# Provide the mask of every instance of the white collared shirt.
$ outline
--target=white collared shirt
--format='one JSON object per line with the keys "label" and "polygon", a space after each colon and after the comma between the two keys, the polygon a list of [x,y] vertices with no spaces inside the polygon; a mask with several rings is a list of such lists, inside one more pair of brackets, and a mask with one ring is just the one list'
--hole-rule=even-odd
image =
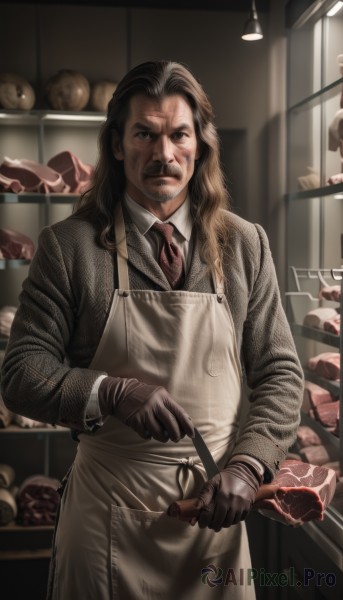
{"label": "white collared shirt", "polygon": [[192,254],[191,241],[192,228],[193,224],[190,211],[190,198],[188,196],[181,206],[166,220],[162,221],[142,206],[136,202],[126,193],[124,198],[124,202],[132,220],[135,224],[140,232],[146,239],[151,249],[153,256],[158,259],[160,248],[162,241],[158,236],[154,236],[150,234],[150,230],[154,223],[171,223],[174,227],[173,239],[180,249],[185,270],[186,273],[189,268]]}

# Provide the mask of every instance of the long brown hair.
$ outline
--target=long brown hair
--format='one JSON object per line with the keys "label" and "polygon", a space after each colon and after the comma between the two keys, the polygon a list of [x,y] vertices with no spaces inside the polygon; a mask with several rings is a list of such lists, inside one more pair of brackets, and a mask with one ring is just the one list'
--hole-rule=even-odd
{"label": "long brown hair", "polygon": [[216,257],[221,255],[221,248],[226,232],[226,222],[224,209],[229,207],[229,200],[220,163],[218,134],[214,125],[214,116],[210,102],[204,90],[188,68],[179,63],[167,61],[151,61],[139,65],[130,70],[119,83],[108,106],[107,118],[102,127],[99,138],[99,157],[95,170],[93,181],[93,187],[82,195],[76,205],[74,215],[89,219],[93,222],[97,230],[100,245],[110,250],[115,250],[114,229],[114,214],[116,205],[120,203],[125,189],[125,179],[123,162],[116,159],[113,154],[112,145],[114,136],[121,141],[123,138],[125,125],[128,114],[130,100],[134,95],[143,94],[150,98],[160,99],[166,96],[178,94],[186,98],[193,112],[195,129],[200,148],[200,157],[196,164],[193,176],[189,183],[192,216],[203,238],[203,259],[212,266]]}

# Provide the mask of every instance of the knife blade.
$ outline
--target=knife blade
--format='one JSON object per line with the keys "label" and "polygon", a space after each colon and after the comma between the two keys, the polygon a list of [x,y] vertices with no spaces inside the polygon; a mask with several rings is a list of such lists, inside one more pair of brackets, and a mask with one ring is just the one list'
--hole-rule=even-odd
{"label": "knife blade", "polygon": [[210,479],[216,475],[220,472],[218,467],[209,449],[200,433],[196,427],[195,429],[195,435],[192,439],[193,443],[198,455],[202,462],[208,477]]}

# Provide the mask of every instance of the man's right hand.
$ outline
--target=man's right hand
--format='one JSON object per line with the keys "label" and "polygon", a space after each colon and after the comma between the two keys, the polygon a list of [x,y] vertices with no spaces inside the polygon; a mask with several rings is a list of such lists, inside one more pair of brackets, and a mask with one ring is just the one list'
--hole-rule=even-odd
{"label": "man's right hand", "polygon": [[153,438],[161,442],[167,442],[170,438],[173,442],[177,442],[186,435],[194,437],[194,427],[190,417],[180,405],[172,399],[168,392],[161,386],[148,385],[134,379],[107,377],[101,381],[98,392],[100,410],[103,416],[111,414],[133,429],[143,438]]}

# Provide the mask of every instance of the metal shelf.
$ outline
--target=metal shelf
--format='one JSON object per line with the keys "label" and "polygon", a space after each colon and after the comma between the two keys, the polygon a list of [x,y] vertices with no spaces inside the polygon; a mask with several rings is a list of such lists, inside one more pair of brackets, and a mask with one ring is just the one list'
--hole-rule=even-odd
{"label": "metal shelf", "polygon": [[328,185],[323,187],[317,188],[313,188],[308,190],[304,190],[297,192],[293,192],[285,195],[286,201],[306,199],[316,198],[321,197],[330,197],[338,195],[342,196],[343,200],[343,183],[337,183],[339,184]]}
{"label": "metal shelf", "polygon": [[62,123],[65,125],[83,125],[100,126],[98,125],[107,119],[105,113],[86,111],[75,112],[69,111],[59,111],[46,109],[42,110],[37,109],[37,110],[26,111],[14,110],[0,110],[0,120],[2,125],[36,126],[42,123],[48,125],[54,125]]}
{"label": "metal shelf", "polygon": [[8,338],[0,338],[0,350],[5,350],[6,347],[8,342]]}
{"label": "metal shelf", "polygon": [[67,193],[63,194],[57,193],[36,193],[22,192],[18,194],[14,193],[7,192],[5,193],[0,193],[0,204],[15,204],[19,203],[34,204],[60,204],[73,203],[80,196],[77,194]]}
{"label": "metal shelf", "polygon": [[316,384],[325,389],[329,391],[334,397],[339,398],[340,390],[340,380],[336,381],[323,378],[318,375],[314,372],[308,369],[304,368],[304,375],[306,380]]}
{"label": "metal shelf", "polygon": [[[32,549],[26,550],[0,551],[0,561],[30,560],[41,559],[50,559],[51,555],[51,549]],[[0,529],[0,535],[1,533],[1,527]]]}
{"label": "metal shelf", "polygon": [[0,561],[32,560],[45,558],[49,559],[51,555],[51,551],[54,527],[54,525],[47,525],[35,526],[31,525],[25,526],[18,524],[14,521],[6,525],[0,526]]}
{"label": "metal shelf", "polygon": [[297,324],[298,323],[290,323],[291,330],[293,334],[299,336],[314,340],[331,346],[340,349],[340,336],[331,333]]}
{"label": "metal shelf", "polygon": [[0,270],[10,269],[14,269],[29,265],[31,262],[31,260],[25,259],[0,259]]}
{"label": "metal shelf", "polygon": [[68,434],[68,436],[71,436],[71,429],[60,426],[48,427],[35,427],[29,428],[21,427],[17,425],[9,425],[9,426],[0,430],[0,436],[9,435],[18,435],[29,434],[34,435],[38,434],[41,435]]}
{"label": "metal shelf", "polygon": [[310,104],[314,105],[320,101],[323,95],[330,95],[330,93],[335,92],[337,87],[343,84],[343,76],[324,87],[318,90],[307,97],[303,98],[303,99],[287,109],[288,114],[293,113],[306,106]]}
{"label": "metal shelf", "polygon": [[315,419],[304,413],[302,413],[301,418],[302,425],[308,426],[314,430],[321,438],[328,442],[329,445],[333,446],[339,450],[340,445],[340,441],[338,437],[334,435],[329,431],[328,431],[318,422]]}

